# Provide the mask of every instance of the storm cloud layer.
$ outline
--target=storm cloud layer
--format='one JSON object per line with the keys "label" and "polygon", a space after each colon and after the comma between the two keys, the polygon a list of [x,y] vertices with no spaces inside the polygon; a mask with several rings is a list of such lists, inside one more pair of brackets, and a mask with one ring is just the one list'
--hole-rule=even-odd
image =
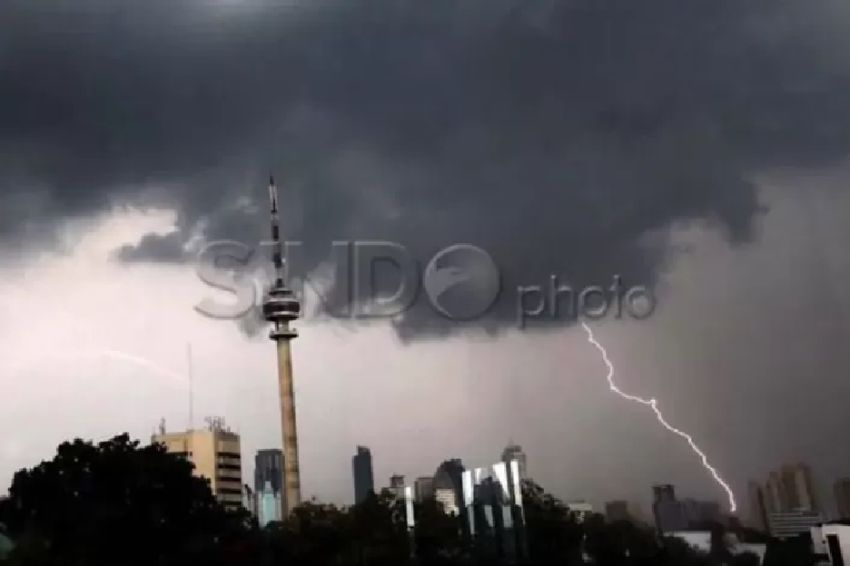
{"label": "storm cloud layer", "polygon": [[[628,282],[652,285],[664,264],[668,229],[677,223],[706,219],[723,230],[733,244],[751,240],[759,202],[752,176],[777,166],[806,167],[830,164],[850,152],[850,11],[843,2],[674,0],[399,2],[243,2],[71,2],[41,12],[26,2],[4,2],[0,14],[0,235],[3,246],[51,246],[50,227],[67,218],[84,217],[122,203],[175,208],[180,230],[166,236],[148,235],[139,246],[119,250],[123,261],[192,261],[183,246],[193,235],[258,242],[265,232],[264,183],[270,170],[283,182],[285,236],[304,241],[309,263],[318,265],[335,239],[384,239],[400,242],[423,261],[448,244],[467,241],[487,249],[501,269],[505,288],[544,282],[551,273],[575,283],[606,283],[617,273]],[[414,311],[399,322],[402,333],[444,330],[436,316]],[[513,321],[513,297],[504,295],[496,314],[476,323],[493,329]]]}

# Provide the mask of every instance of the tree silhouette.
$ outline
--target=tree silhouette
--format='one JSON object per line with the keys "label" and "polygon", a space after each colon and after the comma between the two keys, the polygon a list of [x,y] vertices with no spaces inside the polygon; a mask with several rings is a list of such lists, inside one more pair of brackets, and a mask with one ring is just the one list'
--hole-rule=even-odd
{"label": "tree silhouette", "polygon": [[421,562],[427,564],[457,564],[467,558],[468,552],[463,537],[462,521],[459,517],[447,514],[442,504],[431,498],[416,504],[415,511],[416,522],[415,531],[415,552]]}
{"label": "tree silhouette", "polygon": [[76,565],[170,565],[203,558],[209,563],[222,557],[223,546],[245,531],[245,517],[227,512],[214,498],[206,481],[192,476],[192,464],[168,453],[160,444],[142,447],[125,434],[96,445],[80,440],[60,445],[53,459],[15,474],[8,498],[0,509],[0,522],[4,522],[18,545],[12,557],[22,563]]}
{"label": "tree silhouette", "polygon": [[596,563],[612,566],[619,565],[629,565],[658,564],[658,557],[660,550],[653,531],[647,528],[636,525],[628,521],[618,521],[611,523],[606,522],[601,515],[590,515],[581,526],[585,534],[584,548],[588,555],[592,556]]}
{"label": "tree silhouette", "polygon": [[523,480],[522,487],[523,502],[530,559],[535,564],[569,564],[580,563],[581,556],[582,530],[580,526],[571,516],[568,509],[561,501],[545,491],[542,487],[531,480]]}
{"label": "tree silhouette", "polygon": [[350,537],[350,521],[346,513],[333,505],[304,502],[284,521],[270,524],[266,530],[270,561],[274,564],[312,564],[318,566],[339,564],[346,553]]}
{"label": "tree silhouette", "polygon": [[[157,445],[141,447],[124,434],[97,445],[79,440],[60,445],[54,458],[15,475],[8,500],[0,501],[0,523],[5,525],[16,546],[3,566],[182,566],[192,565],[289,566],[464,566],[505,563],[481,538],[496,534],[480,530],[474,538],[463,526],[464,518],[447,515],[439,502],[429,500],[415,504],[416,528],[408,532],[403,501],[387,490],[347,509],[311,501],[300,505],[286,520],[261,529],[243,513],[230,513],[215,500],[206,481],[192,476],[192,465]],[[595,564],[599,566],[709,566],[754,564],[752,556],[733,556],[722,543],[725,531],[719,525],[714,527],[714,548],[711,553],[699,554],[680,539],[667,538],[660,542],[653,531],[627,522],[608,523],[599,515],[590,515],[580,524],[563,503],[532,481],[522,482],[525,529],[522,545],[528,549],[527,566]],[[771,543],[766,566],[805,565],[810,555],[805,539]]]}

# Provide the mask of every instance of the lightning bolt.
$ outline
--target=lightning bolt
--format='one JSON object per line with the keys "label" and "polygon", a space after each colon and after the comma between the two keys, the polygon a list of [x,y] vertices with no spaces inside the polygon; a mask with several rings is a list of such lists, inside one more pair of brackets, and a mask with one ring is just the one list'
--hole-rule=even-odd
{"label": "lightning bolt", "polygon": [[[188,384],[188,379],[185,375],[158,364],[150,359],[126,351],[106,348],[83,348],[79,347],[64,350],[54,347],[47,351],[40,352],[40,357],[83,359],[97,359],[102,358],[120,361],[139,367],[168,378],[176,384]],[[11,284],[8,289],[19,293],[18,297],[10,297],[5,291],[0,297],[0,305],[7,304],[17,308],[22,300],[30,299],[34,301],[38,299],[36,295],[19,285]],[[91,328],[82,324],[83,319],[59,305],[52,305],[56,312],[65,315],[67,321],[79,331],[78,335],[91,337],[93,333]],[[36,360],[24,360],[10,363],[11,373],[38,361]],[[4,362],[8,361],[4,358]]]}
{"label": "lightning bolt", "polygon": [[702,465],[711,475],[717,484],[726,492],[731,513],[736,512],[737,506],[734,494],[728,483],[722,478],[716,468],[710,464],[706,455],[697,445],[689,434],[669,424],[658,407],[658,403],[655,398],[647,399],[625,393],[614,382],[615,369],[607,354],[607,350],[596,340],[591,328],[583,321],[582,326],[587,334],[588,340],[600,353],[607,368],[607,380],[610,390],[624,399],[650,407],[654,413],[658,421],[664,428],[685,440],[696,455],[700,458]]}
{"label": "lightning bolt", "polygon": [[182,374],[156,363],[149,359],[120,350],[104,349],[97,350],[74,350],[45,352],[37,359],[26,359],[6,365],[1,364],[13,374],[45,358],[66,359],[110,359],[127,363],[153,372],[169,379],[170,385],[182,388],[187,386],[188,378]]}

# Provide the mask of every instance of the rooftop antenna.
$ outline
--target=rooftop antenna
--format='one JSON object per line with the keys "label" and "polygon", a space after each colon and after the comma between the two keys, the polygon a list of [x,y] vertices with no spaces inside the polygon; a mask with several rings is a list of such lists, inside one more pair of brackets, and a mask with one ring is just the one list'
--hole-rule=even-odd
{"label": "rooftop antenna", "polygon": [[193,373],[192,352],[191,343],[187,342],[186,354],[187,356],[188,384],[188,420],[189,418],[188,427],[189,431],[194,430],[194,397],[193,393],[194,379]]}

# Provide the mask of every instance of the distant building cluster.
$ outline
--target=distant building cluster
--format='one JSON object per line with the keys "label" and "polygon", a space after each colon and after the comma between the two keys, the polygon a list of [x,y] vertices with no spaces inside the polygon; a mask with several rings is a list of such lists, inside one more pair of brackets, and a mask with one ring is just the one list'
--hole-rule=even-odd
{"label": "distant building cluster", "polygon": [[824,523],[824,518],[816,500],[810,468],[802,463],[783,465],[780,469],[770,472],[765,483],[750,482],[748,492],[750,503],[750,522],[753,527],[779,538],[787,538],[810,532],[810,528]]}
{"label": "distant building cluster", "polygon": [[[453,458],[443,461],[431,476],[419,476],[409,486],[404,475],[393,473],[385,490],[396,498],[405,502],[407,526],[412,529],[415,523],[414,503],[434,502],[441,506],[445,513],[461,518],[467,535],[475,537],[481,549],[495,557],[520,557],[524,551],[521,482],[527,472],[527,458],[519,445],[509,443],[498,462],[482,467],[467,469],[460,458]],[[352,460],[352,470],[355,502],[360,503],[375,491],[371,452],[368,447],[358,446]]]}
{"label": "distant building cluster", "polygon": [[435,486],[434,477],[430,476],[421,476],[416,479],[414,483],[414,493],[417,501],[421,502],[435,497]]}
{"label": "distant building cluster", "polygon": [[259,450],[255,457],[254,484],[253,489],[242,481],[241,441],[239,435],[227,428],[223,420],[219,418],[209,418],[205,429],[167,432],[163,422],[158,433],[153,435],[152,442],[162,444],[169,453],[185,458],[194,465],[194,474],[207,480],[214,496],[227,507],[234,509],[242,507],[258,518],[259,525],[264,526],[271,522],[282,520],[285,502],[283,498],[283,452],[278,449]]}
{"label": "distant building cluster", "polygon": [[702,501],[691,499],[677,499],[673,485],[667,484],[653,486],[653,513],[656,530],[660,533],[666,533],[697,528],[713,523],[718,523],[722,521],[722,516],[719,503],[711,501]]}
{"label": "distant building cluster", "polygon": [[566,502],[565,504],[572,518],[578,523],[583,523],[588,516],[595,512],[591,503],[584,501],[573,501],[571,502]]}
{"label": "distant building cluster", "polygon": [[[511,442],[505,447],[498,462],[484,467],[467,469],[460,458],[447,459],[440,464],[432,475],[416,477],[410,486],[402,474],[391,475],[386,489],[405,504],[408,527],[415,523],[413,502],[436,501],[447,514],[461,517],[468,535],[477,537],[481,546],[495,556],[519,557],[524,550],[521,481],[528,478],[527,457],[521,446]],[[241,438],[218,418],[209,418],[205,429],[167,432],[163,423],[151,440],[163,445],[168,452],[187,459],[194,465],[194,475],[207,479],[214,495],[224,505],[231,508],[243,507],[255,516],[260,526],[283,520],[286,513],[286,478],[285,455],[281,449],[261,449],[255,454],[253,487],[242,483]],[[779,539],[810,535],[813,542],[813,552],[833,566],[844,566],[844,556],[850,557],[850,478],[839,478],[834,485],[834,496],[839,522],[827,523],[815,492],[811,470],[805,463],[785,464],[768,474],[763,483],[751,481],[748,488],[749,510],[748,525]],[[659,535],[679,538],[696,548],[709,547],[711,525],[726,524],[736,519],[725,516],[717,502],[678,497],[672,484],[653,485],[652,511],[654,526]],[[361,503],[376,491],[371,449],[358,445],[351,461],[355,503]],[[640,522],[639,511],[624,499],[605,502],[604,513],[608,522]],[[593,505],[584,501],[567,501],[565,505],[574,519],[580,523],[594,512]],[[729,547],[737,552],[752,552],[763,557],[764,545],[749,545],[729,540]]]}
{"label": "distant building cluster", "polygon": [[839,478],[834,484],[833,492],[837,514],[837,521],[825,521],[826,511],[817,497],[810,467],[803,463],[785,464],[769,473],[764,484],[751,480],[748,491],[750,511],[749,516],[750,526],[768,533],[775,538],[784,539],[801,536],[811,537],[813,555],[823,564],[834,566],[843,566],[850,563],[850,478]]}
{"label": "distant building cluster", "polygon": [[614,500],[606,503],[605,506],[605,517],[610,522],[619,522],[624,521],[631,522],[635,520],[634,514],[627,501],[623,500]]}

